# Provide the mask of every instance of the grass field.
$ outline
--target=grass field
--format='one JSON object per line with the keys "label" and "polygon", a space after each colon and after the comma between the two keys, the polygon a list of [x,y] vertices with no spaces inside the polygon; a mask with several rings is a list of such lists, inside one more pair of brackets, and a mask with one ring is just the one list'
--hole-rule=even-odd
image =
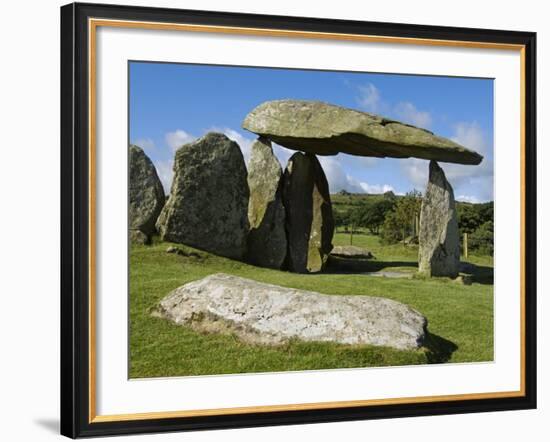
{"label": "grass field", "polygon": [[[493,359],[493,308],[492,257],[470,257],[475,281],[471,286],[459,285],[445,278],[423,279],[395,279],[334,272],[306,275],[264,269],[197,251],[198,256],[183,256],[165,253],[169,243],[154,242],[151,246],[132,245],[130,255],[130,378],[257,372],[418,364],[432,363],[486,361]],[[259,281],[335,295],[370,295],[387,297],[407,304],[424,314],[428,319],[429,337],[425,347],[416,351],[402,351],[380,347],[359,347],[322,343],[291,342],[281,347],[265,347],[246,344],[229,335],[208,335],[199,333],[150,315],[148,310],[170,292],[181,285],[217,272],[223,272],[253,279]],[[376,259],[370,261],[368,270],[395,270],[415,272],[417,263],[417,248],[400,245],[382,246],[377,237],[364,234],[354,234],[353,244],[371,249]],[[335,245],[349,244],[349,235],[337,232],[333,241]],[[178,244],[183,250],[194,250]]]}

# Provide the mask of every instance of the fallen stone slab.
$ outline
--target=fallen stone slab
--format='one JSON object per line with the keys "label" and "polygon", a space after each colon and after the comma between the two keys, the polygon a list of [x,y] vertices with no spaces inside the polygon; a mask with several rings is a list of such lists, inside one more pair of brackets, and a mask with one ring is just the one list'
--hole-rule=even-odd
{"label": "fallen stone slab", "polygon": [[375,277],[389,278],[400,279],[412,279],[414,274],[405,272],[387,271],[378,271],[376,272],[368,272],[363,274],[365,275]]}
{"label": "fallen stone slab", "polygon": [[415,349],[421,346],[427,333],[427,320],[422,314],[404,304],[380,297],[327,295],[313,292],[263,283],[235,276],[219,273],[183,285],[170,293],[154,308],[152,314],[169,320],[178,325],[187,326],[202,332],[213,333],[230,333],[249,343],[268,345],[280,345],[292,339],[307,341],[330,342],[343,344],[385,346],[401,349]]}
{"label": "fallen stone slab", "polygon": [[318,101],[284,99],[264,102],[251,111],[245,118],[242,125],[244,129],[265,137],[280,145],[291,149],[321,155],[334,155],[341,153],[363,156],[380,157],[407,158],[411,157],[446,162],[475,165],[482,161],[483,156],[451,140],[438,136],[427,130],[377,115],[346,108]]}
{"label": "fallen stone slab", "polygon": [[347,246],[334,246],[330,254],[337,257],[349,258],[364,259],[372,259],[373,257],[372,253],[368,250],[357,246],[349,245]]}
{"label": "fallen stone slab", "polygon": [[171,254],[175,254],[181,256],[197,258],[201,258],[201,256],[199,253],[192,251],[184,250],[178,247],[170,246],[166,249],[166,253]]}

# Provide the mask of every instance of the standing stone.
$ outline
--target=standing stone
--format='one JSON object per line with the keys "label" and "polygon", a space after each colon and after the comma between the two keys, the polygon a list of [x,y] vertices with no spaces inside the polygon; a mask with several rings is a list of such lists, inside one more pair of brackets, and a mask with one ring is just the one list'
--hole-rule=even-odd
{"label": "standing stone", "polygon": [[419,247],[419,272],[431,276],[446,276],[454,278],[458,275],[460,258],[458,223],[453,190],[446,178],[444,172],[435,161],[430,161],[429,179],[425,196],[422,202],[420,218]]}
{"label": "standing stone", "polygon": [[301,273],[321,271],[325,265],[332,247],[332,241],[334,230],[334,224],[328,183],[320,163],[315,155],[297,152],[290,158],[284,174],[283,195],[283,200],[286,211],[286,227],[288,244],[287,265],[290,271]]}
{"label": "standing stone", "polygon": [[170,196],[157,222],[157,227],[163,240],[184,244],[222,256],[235,259],[242,259],[246,251],[246,239],[249,224],[247,215],[249,195],[247,180],[247,172],[242,153],[237,143],[220,133],[211,132],[196,141],[182,146],[175,154],[174,167],[174,176]]}
{"label": "standing stone", "polygon": [[273,153],[270,141],[261,137],[253,143],[251,156],[248,167],[248,183],[250,194],[248,209],[248,217],[250,225],[250,230],[248,238],[248,247],[247,260],[251,263],[259,266],[280,269],[284,262],[287,250],[287,244],[285,228],[285,210],[282,200],[282,170],[278,160]]}
{"label": "standing stone", "polygon": [[129,233],[130,233],[129,237],[132,244],[136,244],[147,245],[151,244],[151,237],[142,232],[142,231],[134,229],[130,229]]}
{"label": "standing stone", "polygon": [[140,147],[134,145],[130,145],[129,152],[129,218],[130,238],[132,242],[148,243],[150,240],[150,235],[155,232],[155,223],[161,211],[165,201],[165,197],[163,187],[153,164]]}

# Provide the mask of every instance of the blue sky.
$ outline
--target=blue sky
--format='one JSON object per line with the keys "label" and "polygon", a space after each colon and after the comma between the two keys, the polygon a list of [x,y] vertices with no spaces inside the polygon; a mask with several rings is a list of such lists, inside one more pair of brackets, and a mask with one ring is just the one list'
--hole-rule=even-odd
{"label": "blue sky", "polygon": [[[482,154],[485,158],[479,166],[470,166],[441,163],[455,191],[455,199],[476,202],[493,200],[493,81],[489,79],[472,79],[441,77],[237,67],[207,66],[182,64],[130,62],[130,141],[142,147],[155,164],[166,189],[170,187],[174,152],[178,147],[199,137],[210,131],[221,131],[239,144],[247,161],[255,135],[241,128],[242,121],[248,112],[266,100],[289,98],[318,100],[378,114],[426,128],[439,135],[450,138]],[[414,188],[424,191],[427,179],[428,161],[415,159],[381,159],[340,155],[320,158],[333,193],[343,189],[353,192],[377,193],[388,190],[404,193]],[[283,168],[294,151],[275,145],[275,152]]]}

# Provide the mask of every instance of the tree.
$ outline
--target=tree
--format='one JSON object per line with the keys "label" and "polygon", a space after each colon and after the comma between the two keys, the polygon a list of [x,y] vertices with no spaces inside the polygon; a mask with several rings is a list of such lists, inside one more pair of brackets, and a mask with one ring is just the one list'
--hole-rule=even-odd
{"label": "tree", "polygon": [[369,229],[372,234],[378,235],[380,227],[384,223],[387,213],[393,210],[395,206],[395,201],[388,199],[383,199],[374,202],[363,207],[360,212],[359,221],[361,226]]}
{"label": "tree", "polygon": [[477,250],[480,254],[493,256],[494,248],[494,244],[493,240],[494,236],[494,225],[491,220],[484,223],[469,236],[469,248],[472,250]]}
{"label": "tree", "polygon": [[462,203],[457,203],[458,222],[461,233],[466,233],[471,234],[483,224],[489,221],[493,221],[493,202],[480,204]]}
{"label": "tree", "polygon": [[466,233],[470,234],[474,232],[481,224],[481,218],[479,212],[474,205],[466,204],[462,204],[457,207],[458,217],[458,222],[461,233]]}
{"label": "tree", "polygon": [[400,240],[405,240],[406,236],[416,235],[417,221],[420,211],[422,197],[420,192],[415,189],[396,201],[394,210],[387,213],[385,220],[382,226],[382,238],[385,243],[394,243]]}
{"label": "tree", "polygon": [[397,218],[396,211],[392,209],[386,216],[382,228],[381,237],[382,243],[387,244],[392,244],[397,243],[400,239],[402,233],[401,230],[401,225]]}
{"label": "tree", "polygon": [[481,254],[493,255],[493,229],[494,207],[493,202],[479,204],[463,203],[457,203],[458,221],[460,234],[468,233],[468,247],[469,251],[476,251]]}
{"label": "tree", "polygon": [[335,226],[343,226],[347,225],[347,221],[348,216],[347,212],[337,210],[333,210],[333,217]]}

